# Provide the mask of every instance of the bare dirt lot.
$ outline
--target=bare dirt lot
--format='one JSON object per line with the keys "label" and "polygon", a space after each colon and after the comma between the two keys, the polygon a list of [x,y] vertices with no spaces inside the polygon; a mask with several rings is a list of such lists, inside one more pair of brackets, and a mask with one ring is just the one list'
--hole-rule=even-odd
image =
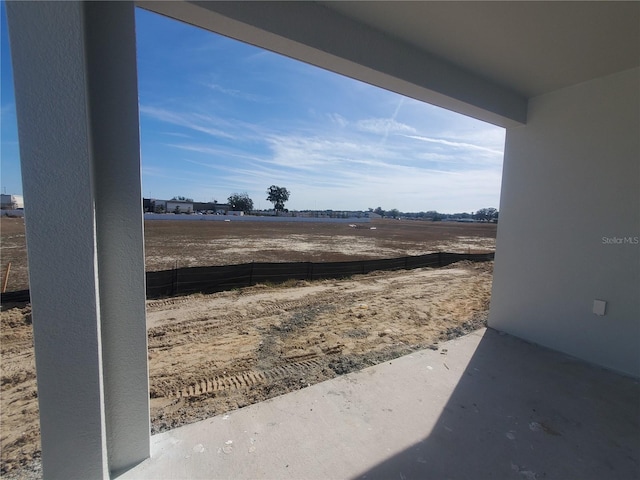
{"label": "bare dirt lot", "polygon": [[[461,253],[477,253],[495,250],[496,224],[379,220],[361,224],[359,229],[343,223],[294,223],[222,222],[146,220],[145,225],[145,259],[148,272],[181,267],[224,265],[254,262],[293,262],[304,261],[323,262],[391,258],[442,251]],[[28,279],[24,221],[20,218],[4,218],[0,220],[0,245],[2,274],[6,271],[7,263],[12,263],[7,292],[28,289]]]}
{"label": "bare dirt lot", "polygon": [[[423,348],[438,348],[438,342],[469,332],[484,324],[490,298],[492,263],[461,262],[446,268],[372,273],[347,279],[265,285],[207,295],[196,295],[147,302],[152,431],[158,432],[247,405]],[[340,244],[359,238],[375,248],[398,252],[384,257],[431,252],[436,244],[464,245],[458,251],[491,249],[496,227],[487,225],[445,225],[436,231],[407,225],[405,230],[415,234],[398,237],[394,248],[392,222],[380,222],[376,231],[361,231],[337,224],[314,225],[315,235],[308,225],[287,224],[279,233],[284,237],[274,256],[263,258],[264,252],[252,253],[265,225],[243,224],[244,229],[221,223],[219,228],[228,227],[225,245],[251,246],[237,257],[203,246],[208,236],[190,225],[191,235],[186,235],[183,221],[172,230],[166,222],[147,222],[147,258],[159,258],[188,240],[212,256],[203,264],[210,264],[215,255],[228,259],[225,263],[243,263],[230,259],[256,255],[258,261],[302,259],[318,261],[313,249],[305,250],[293,235],[305,235],[336,256],[345,255],[350,259],[372,257],[345,254]],[[39,450],[38,412],[30,305],[4,305],[0,314],[0,348],[2,371],[0,392],[1,452],[0,472],[8,478],[37,478]],[[335,233],[333,247],[326,231],[337,232],[337,227],[346,228],[347,241]],[[4,236],[18,235],[20,230],[8,233],[3,219],[3,266],[6,262]],[[153,244],[163,237],[164,254]],[[274,230],[265,241],[275,242],[277,236]],[[171,268],[157,263],[155,269]],[[378,237],[368,236],[382,230]]]}
{"label": "bare dirt lot", "polygon": [[297,282],[296,286],[274,287],[261,285],[237,291],[148,303],[150,381],[153,431],[160,431],[243,406],[393,358],[411,351],[435,345],[438,341],[470,331],[482,325],[490,297],[491,264],[464,264],[440,270],[424,269],[400,272],[377,272],[349,280],[330,280],[315,282]]}

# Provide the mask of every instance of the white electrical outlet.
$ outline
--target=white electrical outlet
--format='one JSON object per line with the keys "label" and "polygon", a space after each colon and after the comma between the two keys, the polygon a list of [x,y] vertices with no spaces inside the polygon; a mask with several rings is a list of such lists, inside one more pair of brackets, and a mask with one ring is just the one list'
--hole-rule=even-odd
{"label": "white electrical outlet", "polygon": [[603,300],[594,300],[593,307],[593,313],[596,315],[600,316],[604,316],[605,315],[607,302]]}

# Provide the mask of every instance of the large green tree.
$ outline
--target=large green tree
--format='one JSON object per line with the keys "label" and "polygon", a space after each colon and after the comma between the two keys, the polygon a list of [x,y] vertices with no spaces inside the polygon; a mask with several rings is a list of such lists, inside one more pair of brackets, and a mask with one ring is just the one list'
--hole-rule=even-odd
{"label": "large green tree", "polygon": [[474,218],[478,220],[488,222],[498,218],[499,213],[497,209],[492,207],[484,208],[480,209],[475,213]]}
{"label": "large green tree", "polygon": [[285,210],[284,206],[285,202],[289,200],[290,192],[286,188],[273,185],[268,188],[267,193],[268,195],[267,200],[274,204],[274,209],[277,213]]}
{"label": "large green tree", "polygon": [[241,211],[245,213],[249,213],[253,208],[253,202],[246,192],[241,193],[234,193],[229,196],[227,201],[229,205],[233,211]]}

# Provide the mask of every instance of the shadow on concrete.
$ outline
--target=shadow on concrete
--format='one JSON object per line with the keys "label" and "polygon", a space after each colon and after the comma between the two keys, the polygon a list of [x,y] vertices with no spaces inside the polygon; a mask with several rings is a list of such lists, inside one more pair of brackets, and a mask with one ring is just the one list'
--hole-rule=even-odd
{"label": "shadow on concrete", "polygon": [[638,381],[585,363],[567,356],[488,329],[481,341],[430,434],[422,441],[353,478],[384,479],[631,479],[640,479],[640,386]]}

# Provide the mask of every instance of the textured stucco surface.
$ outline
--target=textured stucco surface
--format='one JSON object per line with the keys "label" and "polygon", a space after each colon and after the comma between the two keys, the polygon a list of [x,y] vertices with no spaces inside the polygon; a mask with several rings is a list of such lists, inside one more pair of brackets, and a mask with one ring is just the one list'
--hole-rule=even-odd
{"label": "textured stucco surface", "polygon": [[120,469],[148,456],[149,434],[143,246],[135,57],[134,6],[129,2],[8,2],[7,7],[12,53],[26,218],[26,230],[35,344],[44,474],[50,478],[108,478],[109,470]]}
{"label": "textured stucco surface", "polygon": [[[494,280],[489,323],[492,327],[621,372],[640,376],[640,247],[640,87],[640,69],[633,69],[535,98],[530,101],[528,125],[507,130],[507,134]],[[595,299],[607,301],[606,316],[597,316],[591,311]]]}

